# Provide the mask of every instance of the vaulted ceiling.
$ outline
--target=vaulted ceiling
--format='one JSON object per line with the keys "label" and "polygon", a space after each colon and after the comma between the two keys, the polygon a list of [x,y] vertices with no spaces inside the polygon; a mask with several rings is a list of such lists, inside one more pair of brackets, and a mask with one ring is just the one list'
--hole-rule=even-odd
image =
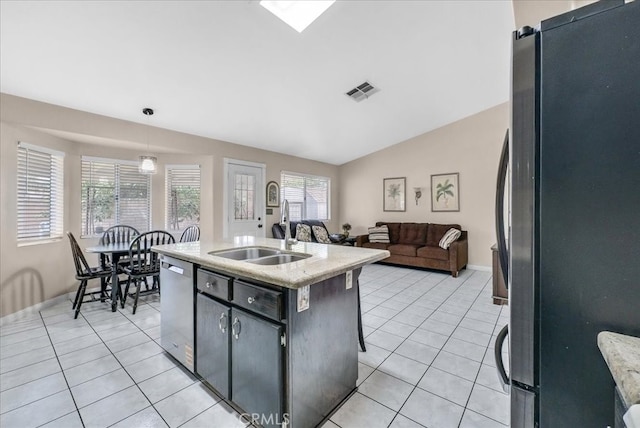
{"label": "vaulted ceiling", "polygon": [[[338,1],[302,33],[298,33],[260,6],[257,0],[244,1],[90,1],[1,1],[0,6],[0,88],[2,92],[125,120],[147,123],[142,107],[153,107],[157,112],[150,120],[151,125],[183,132],[317,160],[338,165],[507,101],[509,92],[510,35],[515,26],[511,1]],[[356,103],[344,93],[367,80],[380,90],[368,99]]]}

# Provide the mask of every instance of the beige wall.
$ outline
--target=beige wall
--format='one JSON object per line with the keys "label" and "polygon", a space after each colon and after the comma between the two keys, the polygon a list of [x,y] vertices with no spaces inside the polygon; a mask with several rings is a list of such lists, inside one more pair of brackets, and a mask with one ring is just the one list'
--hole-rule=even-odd
{"label": "beige wall", "polygon": [[[266,164],[266,181],[279,181],[282,170],[325,176],[331,178],[331,221],[326,222],[330,230],[338,231],[338,167],[336,166],[229,143],[157,128],[153,128],[150,133],[147,126],[38,102],[5,94],[0,94],[0,185],[0,302],[0,317],[76,289],[68,240],[18,247],[15,234],[16,174],[16,142],[21,141],[52,148],[65,152],[65,229],[80,237],[80,160],[83,155],[136,161],[138,155],[146,151],[147,135],[151,135],[152,143],[151,150],[158,155],[159,173],[152,177],[152,224],[154,228],[164,228],[164,165],[169,164],[200,164],[202,173],[201,230],[203,239],[221,238],[223,229],[223,192],[224,158],[229,158]],[[265,226],[267,236],[271,236],[271,225],[279,220],[279,209],[274,209],[273,215],[266,216]],[[97,144],[72,142],[74,133],[87,136]],[[96,239],[80,239],[80,245],[85,247],[95,244]]]}
{"label": "beige wall", "polygon": [[541,21],[549,18],[592,3],[597,0],[513,0],[513,8],[516,27],[518,29],[526,25],[536,27]]}
{"label": "beige wall", "polygon": [[[469,232],[469,265],[488,267],[492,264],[490,248],[495,241],[494,208],[497,168],[505,132],[508,127],[509,113],[507,102],[490,109],[343,165],[340,169],[340,220],[351,224],[355,235],[362,234],[377,221],[421,222],[440,223],[457,223]],[[460,212],[431,212],[430,193],[430,174],[460,173]],[[385,177],[406,177],[407,197],[406,212],[384,212],[382,205],[382,182]],[[423,195],[416,206],[413,187],[423,187]]]}

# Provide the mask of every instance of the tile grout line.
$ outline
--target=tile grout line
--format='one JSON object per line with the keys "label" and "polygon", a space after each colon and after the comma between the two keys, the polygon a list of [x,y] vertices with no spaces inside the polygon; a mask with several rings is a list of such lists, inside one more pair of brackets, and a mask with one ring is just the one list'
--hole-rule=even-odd
{"label": "tile grout line", "polygon": [[[127,419],[132,416],[141,412],[151,407],[159,416],[168,427],[169,425],[160,412],[156,409],[155,405],[144,392],[140,387],[138,383],[129,373],[125,367],[106,344],[100,335],[96,332],[98,336],[113,356],[121,367],[134,383],[141,393],[148,401],[150,405],[120,420],[109,426],[115,425]],[[152,342],[157,344],[157,341],[150,336],[141,328],[136,324],[124,313],[118,307],[118,311],[127,319],[127,321],[134,325],[152,341]],[[172,393],[158,402],[162,401],[198,383],[199,381],[196,377],[196,382]],[[218,401],[214,404],[183,423],[184,424],[208,410],[212,407],[218,404]],[[143,381],[149,380],[173,369],[171,368],[148,378]],[[147,305],[160,314],[160,311],[152,305],[144,301],[144,305]],[[92,328],[93,330],[93,325],[88,321]],[[180,368],[176,364],[176,368]],[[138,306],[141,308],[145,306]],[[132,335],[137,332],[129,334]],[[116,337],[112,340],[118,339]],[[160,352],[163,353],[164,349]],[[106,396],[101,399],[107,398]],[[129,335],[124,335],[124,337]],[[115,393],[110,395],[117,394]]]}
{"label": "tile grout line", "polygon": [[[395,413],[395,414],[391,421],[389,425],[390,426],[400,413],[400,411],[406,402],[413,392],[417,388],[417,384],[422,378],[416,383],[416,384],[407,398],[398,411],[390,408],[384,404],[379,402],[373,398],[370,397],[362,393],[359,393],[366,397],[390,410]],[[429,316],[435,312],[439,308],[450,298],[452,294],[460,288],[467,280],[466,278],[461,284],[456,287],[456,289],[451,292],[444,301],[440,302],[436,309],[433,309],[431,313],[425,320],[429,319]],[[391,351],[390,355],[385,358],[374,370],[373,372],[369,374],[365,380],[369,378],[374,372],[379,370],[378,367],[380,367],[390,356],[394,354],[396,349],[408,340],[408,335],[395,349]],[[423,297],[432,290],[439,285],[444,281],[448,279],[446,276],[442,280],[434,284],[427,290],[415,299],[414,302],[419,299]],[[399,291],[386,299],[386,301],[398,295],[404,291],[412,286],[410,286],[404,289]],[[380,370],[382,373],[406,383],[410,384],[404,380],[385,372],[382,370]],[[383,325],[394,318],[388,320],[379,327],[375,328],[373,332],[369,333],[371,334],[379,329]],[[412,285],[416,284],[421,280],[417,280],[412,283]],[[431,363],[427,365],[427,371],[431,367]],[[423,364],[425,364],[416,360],[410,359],[412,358],[404,357]],[[434,360],[442,349],[441,347],[440,349],[434,358]],[[406,417],[414,422],[418,422],[411,419],[404,415],[401,416]],[[420,327],[410,326],[414,327],[414,331]],[[384,348],[380,348],[386,351],[389,351]],[[408,325],[399,321],[396,321],[403,324]],[[477,298],[477,296],[474,300],[474,303]],[[394,281],[394,282],[401,278],[401,277]],[[432,309],[424,308],[428,310]],[[422,425],[419,422],[418,425]],[[389,283],[385,285],[392,284]],[[373,307],[380,306],[377,305]],[[364,362],[363,364],[367,365]],[[403,355],[397,354],[401,356]],[[364,383],[364,381],[360,384]],[[444,343],[443,346],[444,348]],[[426,375],[426,370],[425,373]]]}
{"label": "tile grout line", "polygon": [[[59,366],[60,368],[69,392],[76,408],[76,412],[77,412],[81,422],[85,427],[85,425],[81,415],[77,404],[74,396],[71,390],[71,388],[66,377],[66,375],[58,357],[58,354],[53,343],[48,331],[45,318],[40,314],[42,320],[49,339]],[[87,324],[93,331],[100,340],[103,345],[107,348],[109,352],[114,358],[127,375],[129,376],[136,386],[140,389],[136,381],[130,376],[128,372],[119,360],[111,350],[108,346],[104,340],[94,328],[90,321],[80,311],[80,313]],[[126,315],[122,314],[130,323],[134,325],[148,337],[151,341],[156,342],[152,338],[130,320]],[[109,372],[97,377],[86,381],[74,386],[74,387],[96,379],[102,376],[110,374],[120,369],[116,369],[111,372]],[[87,404],[87,406],[114,395],[122,391],[122,390],[115,392],[104,397],[91,403]],[[47,421],[44,425],[53,421],[61,418],[67,416],[73,412],[71,412],[50,421]],[[146,395],[141,390],[141,392],[153,407],[153,405]],[[104,358],[104,356],[86,362],[86,363],[96,361],[101,358]],[[163,417],[157,411],[154,406],[154,409],[156,411],[166,424]],[[127,418],[123,418],[125,419],[120,420],[114,423],[118,423]],[[124,335],[120,337],[125,337],[129,335]],[[46,397],[41,397],[38,401]],[[144,407],[146,408],[139,410],[141,411],[149,407]],[[52,394],[48,396],[55,395],[56,394]],[[58,324],[57,322],[52,325]],[[63,392],[59,391],[56,393]],[[65,322],[64,320],[60,322]],[[134,332],[130,334],[135,334]],[[81,350],[87,348],[82,348]],[[113,340],[118,339],[114,338]],[[133,413],[135,414],[139,412]],[[133,415],[129,415],[128,417]]]}
{"label": "tile grout line", "polygon": [[[395,321],[398,328],[402,325],[413,328],[407,337],[398,336],[403,340],[400,341],[398,346],[393,347],[394,349],[390,351],[384,348],[380,348],[386,352],[390,352],[388,356],[383,359],[376,367],[371,367],[366,363],[358,361],[358,363],[371,370],[371,372],[361,380],[359,387],[377,371],[390,377],[401,381],[410,384],[412,383],[388,373],[381,369],[380,366],[386,362],[393,354],[424,365],[426,368],[425,372],[417,381],[415,385],[412,385],[412,389],[407,398],[397,411],[362,393],[360,393],[362,396],[382,406],[392,412],[393,412],[393,417],[391,420],[391,424],[400,418],[398,415],[408,400],[409,397],[418,389],[426,391],[419,387],[418,385],[424,377],[429,369],[433,367],[433,362],[442,352],[447,344],[451,342],[456,329],[462,328],[461,324],[465,319],[469,319],[472,323],[476,321],[481,321],[493,324],[492,334],[488,334],[489,338],[489,344],[486,345],[484,351],[481,361],[479,361],[481,369],[483,367],[487,355],[490,351],[491,346],[490,344],[495,336],[495,327],[504,320],[503,315],[506,313],[501,308],[494,322],[486,321],[490,318],[481,319],[465,318],[471,311],[478,311],[480,317],[480,312],[487,314],[493,317],[494,311],[484,310],[489,308],[483,304],[482,307],[478,307],[477,303],[482,301],[484,295],[486,294],[487,286],[490,282],[490,278],[482,286],[481,278],[477,283],[473,278],[473,274],[464,279],[458,286],[454,283],[442,284],[449,279],[446,276],[442,278],[437,282],[433,284],[427,282],[423,282],[428,275],[423,276],[417,279],[410,274],[405,273],[401,276],[393,275],[383,275],[379,278],[386,278],[385,281],[390,281],[375,289],[368,288],[369,293],[367,295],[385,290],[390,290],[394,291],[387,297],[384,297],[384,300],[377,304],[372,306],[369,310],[379,307],[385,308],[391,310],[397,311],[392,318],[381,317],[383,320],[379,327],[372,328],[370,334],[379,331],[396,336],[394,333],[383,330],[384,326],[390,322],[388,321]],[[425,364],[420,361],[396,353],[396,351],[402,344],[412,340],[408,338],[414,333],[412,332],[422,329],[431,333],[443,334],[438,332],[437,324],[431,326],[434,331],[422,327],[424,323],[431,318],[435,314],[442,314],[460,317],[459,321],[454,325],[448,323],[452,320],[448,319],[443,325],[453,326],[454,328],[440,348],[433,348],[437,351],[434,357],[429,364]],[[413,312],[404,312],[410,307],[414,307],[416,316],[420,314],[420,305],[415,305],[415,302],[420,299],[425,299],[424,302],[429,302],[428,297],[435,298],[436,302],[433,302],[436,309],[431,309],[427,307],[423,307],[422,310],[426,311],[430,311],[428,316],[417,326],[413,326],[402,321],[395,320],[394,317],[401,313],[413,314]],[[165,417],[161,416],[155,407],[155,406],[144,393],[137,382],[132,377],[124,366],[124,364],[114,355],[117,354],[107,346],[109,353],[107,354],[115,357],[118,364],[133,381],[147,401],[151,404],[119,421],[115,422],[115,424],[121,423],[123,421],[146,410],[152,409],[157,412],[161,419],[166,423]],[[150,336],[152,333],[155,337],[158,330],[156,326],[150,328],[146,322],[140,322],[136,325],[136,321],[141,318],[132,319],[121,310],[120,313],[124,319],[135,325],[137,331],[142,331],[143,334],[151,340],[144,343],[152,343],[159,344],[159,341],[157,341]],[[65,321],[66,320],[60,320],[57,316],[54,323],[50,325],[45,320],[43,315],[39,312],[40,321],[45,323],[44,324],[48,340],[51,345],[53,345],[53,343],[50,329],[54,326]],[[413,290],[412,302],[408,302],[399,300],[393,305],[397,307],[384,306],[385,303],[411,290]],[[95,329],[93,325],[98,325],[103,322],[107,322],[109,320],[100,320],[93,322],[83,315],[83,319],[85,319],[93,332],[97,335],[99,342],[106,346],[106,342]],[[182,422],[180,426],[187,424],[191,421],[209,410],[216,405],[222,403],[219,399],[217,402],[198,413],[186,421]],[[143,318],[151,317],[153,313],[159,313],[159,309],[150,303],[145,301],[145,305],[149,305],[149,310],[147,314],[139,314],[144,316]],[[469,402],[471,397],[471,392],[466,401],[465,405],[462,406],[464,409],[460,420],[458,426],[462,425],[462,418],[467,409],[466,406]],[[194,385],[192,382],[191,384],[179,390],[174,392],[160,401],[173,396],[186,389]],[[58,363],[58,367],[62,368],[58,352],[54,347],[54,354]],[[477,343],[455,337],[457,338],[454,338],[465,343],[478,346],[478,343]],[[169,369],[154,375],[144,381],[155,378],[168,371],[173,369],[173,367]],[[472,388],[476,386],[479,376],[479,370],[475,375]],[[484,413],[475,412],[482,416],[497,423],[501,424],[500,422],[483,414]],[[67,379],[63,369],[62,372],[67,384],[67,390],[71,390]],[[401,418],[406,418],[421,426],[423,425],[402,414]],[[326,423],[332,423],[339,427],[342,427],[331,419],[327,419]],[[369,281],[374,281],[380,279],[374,276],[370,276]],[[78,414],[79,410],[72,393],[72,398]],[[68,416],[73,412],[70,412],[53,420],[55,420]],[[446,286],[451,288],[450,285],[454,285],[456,287],[451,290],[446,290]],[[469,284],[469,290],[466,292],[465,284]],[[93,402],[95,403],[110,396],[115,394],[115,393],[101,399]],[[404,305],[401,310],[396,308],[401,305],[400,304]],[[438,393],[427,392],[439,397]],[[411,322],[416,321],[408,317],[406,318]],[[485,387],[499,392],[501,392],[491,387]],[[441,396],[441,398],[451,403],[451,401]],[[478,333],[486,334],[487,333],[477,331],[470,329]],[[446,308],[451,308],[451,312],[444,310]],[[111,372],[98,376],[98,377],[107,375],[111,373]],[[450,373],[451,376],[460,377],[460,376]],[[420,342],[416,342],[428,347],[428,344],[423,344]],[[85,423],[79,415],[81,423]],[[474,355],[476,354],[476,350],[472,349]],[[458,356],[466,358],[466,355],[460,355]],[[131,349],[131,347],[122,349],[125,350]],[[475,411],[468,409],[470,413]],[[52,332],[58,334],[57,330]],[[120,337],[125,337],[128,335],[126,334]],[[111,340],[115,340],[119,338],[108,339]],[[472,297],[474,300],[467,300]],[[461,378],[467,381],[470,379]],[[175,367],[180,367],[176,363]],[[465,312],[460,313],[461,309]],[[30,331],[27,328],[25,332]],[[459,406],[461,406],[457,403],[453,403]],[[139,307],[141,310],[144,306]],[[419,290],[419,294],[415,292]],[[438,322],[443,323],[439,319]],[[145,327],[149,332],[145,331]],[[196,383],[200,380],[196,379]],[[219,397],[215,394],[217,399]],[[476,361],[474,358],[472,361]],[[396,283],[401,282],[401,284]],[[444,298],[444,300],[439,300]],[[104,356],[99,358],[104,358]],[[94,379],[91,379],[86,382]]]}
{"label": "tile grout line", "polygon": [[[144,392],[119,359],[96,330],[89,320],[83,315],[88,324],[120,366],[121,368],[132,381],[136,387],[149,403],[149,406],[146,407],[113,423],[109,427],[119,423],[151,406],[167,426],[170,426],[165,419],[157,410],[154,405]],[[123,315],[127,320],[137,328],[151,340],[155,343],[155,340],[150,337],[147,333],[134,323],[117,307],[117,311]],[[131,387],[131,386],[103,397],[96,401],[86,405],[88,406],[119,393]],[[124,337],[138,333],[136,332],[127,335],[119,336]],[[120,337],[116,337],[111,340],[115,340]]]}
{"label": "tile grout line", "polygon": [[[482,364],[490,347],[491,341],[490,338],[489,344],[486,348],[482,359],[480,368],[476,374],[473,383],[472,390],[468,397],[464,407],[463,418],[466,411],[467,411],[467,407],[469,403],[474,388],[475,388]],[[502,423],[484,414],[479,413],[474,411],[473,409],[468,409],[472,412],[477,413],[484,417],[492,420],[502,425]],[[493,331],[495,331],[495,327],[496,327],[500,317],[499,313],[494,323],[494,327]],[[486,289],[492,279],[490,278],[484,285],[482,290]],[[459,428],[462,422],[462,417],[457,427]],[[500,312],[502,312],[502,308],[500,308]],[[479,384],[483,387],[484,385]],[[490,335],[493,337],[493,334]]]}
{"label": "tile grout line", "polygon": [[[54,354],[59,366],[66,385],[67,386],[67,390],[73,401],[76,411],[81,422],[84,428],[85,425],[81,415],[77,404],[75,398],[72,393],[66,375],[59,359],[58,354],[56,350],[51,337],[44,318],[40,310],[39,314],[41,318],[46,332],[52,347]],[[74,412],[70,412],[64,415],[63,415],[58,418],[49,421],[39,425],[41,426],[61,418],[64,417]],[[71,302],[69,299],[69,303]]]}
{"label": "tile grout line", "polygon": [[[431,366],[433,362],[442,351],[447,342],[448,343],[449,339],[451,339],[453,332],[449,335],[449,336],[447,340],[439,350],[438,352],[430,364],[427,365],[427,369],[423,375],[418,381],[409,395],[403,404],[397,412],[394,410],[372,398],[366,395],[361,393],[361,394],[396,413],[390,424],[392,424],[395,419],[396,419],[398,414],[400,414],[400,411],[404,406],[413,392],[418,388],[426,392],[430,393],[448,401],[456,405],[461,406],[457,403],[455,403],[448,399],[444,397],[441,397],[437,394],[435,394],[429,391],[426,391],[419,387],[418,385],[428,370]],[[472,303],[465,312],[458,323],[455,327],[458,328],[463,319],[465,319],[464,316],[471,310],[472,310],[474,304],[478,301],[490,280],[490,278],[489,278],[482,287],[477,293]],[[439,304],[437,308],[433,309],[431,314],[429,315],[425,321],[429,319],[432,314],[442,307],[442,305],[446,303],[455,293],[457,291],[474,275],[472,274],[459,285],[450,293],[449,294],[446,299]],[[406,383],[409,383],[405,381],[405,380],[397,378],[397,377],[385,372],[384,370],[380,370],[379,368],[391,355],[395,353],[395,350],[405,342],[407,341],[409,336],[406,337],[393,351],[392,350],[390,355],[386,357],[378,367],[374,368],[374,372],[378,370],[385,374],[402,381]],[[443,278],[441,281],[435,284],[431,288],[415,299],[416,300],[417,300],[425,296],[428,292],[432,290],[439,285],[448,278]],[[484,361],[484,355],[486,354],[488,347],[489,349],[489,344],[485,347],[485,352],[483,355],[483,360],[479,362],[482,367],[482,361]],[[463,413],[461,417],[461,419],[459,423],[460,424],[462,420],[462,417],[467,409],[465,404],[463,408]],[[388,300],[400,293],[401,291],[386,299]],[[401,415],[404,417],[413,421],[413,422],[418,423],[410,418],[409,418],[405,415]],[[373,372],[369,374],[365,380],[369,378],[373,373]],[[499,319],[499,314],[496,320],[495,323],[496,325]],[[481,416],[483,416],[493,420],[493,419],[488,417],[488,416],[481,414]],[[381,327],[377,327],[379,328],[374,329],[374,332],[378,330]],[[466,343],[470,343],[476,345],[478,345],[474,343],[465,341]],[[472,389],[476,383],[474,379]],[[457,375],[449,373],[450,374],[454,376],[459,377]],[[416,330],[421,327],[419,326],[414,329]],[[470,394],[468,399],[467,397],[467,403],[468,403],[470,396]],[[476,381],[477,379],[478,373],[476,373]],[[468,381],[470,380],[462,378],[460,378]],[[416,361],[416,360],[409,358],[410,359],[414,361]],[[386,324],[389,320],[388,320],[384,323]],[[495,329],[495,324],[494,326],[494,331]],[[493,336],[492,334],[489,336]],[[403,355],[397,354],[401,356]],[[384,325],[383,323],[381,326]],[[363,382],[361,383],[364,383],[364,379]],[[383,303],[382,301],[381,304]],[[456,314],[451,314],[454,315]],[[431,332],[434,333],[436,332]],[[461,340],[463,339],[458,339]],[[464,356],[459,356],[462,357]],[[476,360],[471,360],[474,361]]]}
{"label": "tile grout line", "polygon": [[[390,427],[393,422],[401,413],[402,408],[404,407],[411,396],[415,391],[417,389],[420,382],[424,377],[429,369],[431,368],[433,363],[438,356],[442,351],[444,347],[448,341],[451,337],[451,334],[436,354],[430,364],[427,365],[427,369],[416,383],[411,391],[398,410],[389,424],[388,427]],[[427,317],[425,321],[429,319],[449,298],[469,279],[467,278],[454,290],[449,295],[444,301],[439,304],[437,308],[433,310],[429,316]],[[423,425],[403,414],[402,416],[418,424],[419,425]],[[446,279],[449,278],[445,278],[436,285],[437,286]],[[401,346],[408,338],[402,341],[404,342],[397,346]],[[440,397],[450,402],[452,402],[444,397]],[[474,303],[477,299],[477,296],[474,300]],[[460,322],[465,318],[463,316]],[[427,390],[426,392],[433,394]],[[465,409],[463,407],[463,415]],[[456,329],[459,324],[456,325]],[[429,291],[434,288],[432,287]],[[421,297],[425,296],[423,294]],[[394,350],[392,354],[396,351]],[[386,361],[388,357],[384,360]],[[436,393],[435,395],[439,397]],[[458,403],[453,403],[456,404]],[[462,420],[462,415],[461,418]]]}
{"label": "tile grout line", "polygon": [[[132,416],[141,412],[151,407],[154,410],[167,426],[171,426],[169,424],[162,415],[156,408],[154,403],[149,398],[140,387],[138,383],[129,373],[126,368],[115,355],[104,341],[103,342],[120,365],[120,366],[131,379],[144,397],[149,401],[150,405],[120,420],[115,422],[108,427],[113,426],[127,419]],[[118,310],[130,323],[134,325],[142,332],[153,342],[157,344],[156,340],[152,338],[141,328],[136,324],[125,314],[124,314],[119,307]],[[178,390],[158,401],[159,402],[164,400],[198,383],[199,381],[196,377],[196,382]],[[200,415],[219,403],[217,402],[180,425],[181,426],[185,424],[192,419]],[[174,368],[171,368],[142,381],[143,382],[163,374]],[[153,308],[156,312],[161,313],[158,309],[148,303],[143,303]],[[93,330],[93,327],[89,321],[89,323]],[[177,364],[175,368],[180,368]],[[97,335],[102,339],[96,331]],[[164,353],[163,349],[160,353]],[[101,399],[107,398],[106,396]],[[139,306],[140,308],[144,306]]]}

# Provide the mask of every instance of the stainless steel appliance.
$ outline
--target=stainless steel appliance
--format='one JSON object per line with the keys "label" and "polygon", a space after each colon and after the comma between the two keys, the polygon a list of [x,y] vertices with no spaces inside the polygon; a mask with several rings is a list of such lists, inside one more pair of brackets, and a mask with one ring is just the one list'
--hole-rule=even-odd
{"label": "stainless steel appliance", "polygon": [[192,372],[194,372],[194,292],[193,265],[187,262],[162,255],[161,260],[160,280],[161,288],[161,346]]}
{"label": "stainless steel appliance", "polygon": [[[509,219],[506,231],[502,220],[504,195],[498,193],[496,209],[499,249],[509,287],[510,325],[501,332],[496,343],[497,365],[511,393],[511,427],[604,427],[614,425],[614,383],[597,347],[596,335],[604,330],[640,336],[640,1],[602,1],[544,21],[536,29],[525,27],[513,33],[512,96],[512,120],[498,181],[499,190],[509,188]],[[509,338],[510,364],[502,362],[500,348],[505,337]],[[506,180],[508,163],[511,179]]]}

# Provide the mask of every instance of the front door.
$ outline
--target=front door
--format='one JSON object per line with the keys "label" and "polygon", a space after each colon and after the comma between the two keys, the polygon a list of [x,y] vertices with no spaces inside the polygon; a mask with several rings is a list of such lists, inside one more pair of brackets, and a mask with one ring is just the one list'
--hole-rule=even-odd
{"label": "front door", "polygon": [[264,192],[264,167],[253,164],[237,163],[230,161],[227,165],[227,237],[246,236],[264,237],[264,215],[265,211]]}

